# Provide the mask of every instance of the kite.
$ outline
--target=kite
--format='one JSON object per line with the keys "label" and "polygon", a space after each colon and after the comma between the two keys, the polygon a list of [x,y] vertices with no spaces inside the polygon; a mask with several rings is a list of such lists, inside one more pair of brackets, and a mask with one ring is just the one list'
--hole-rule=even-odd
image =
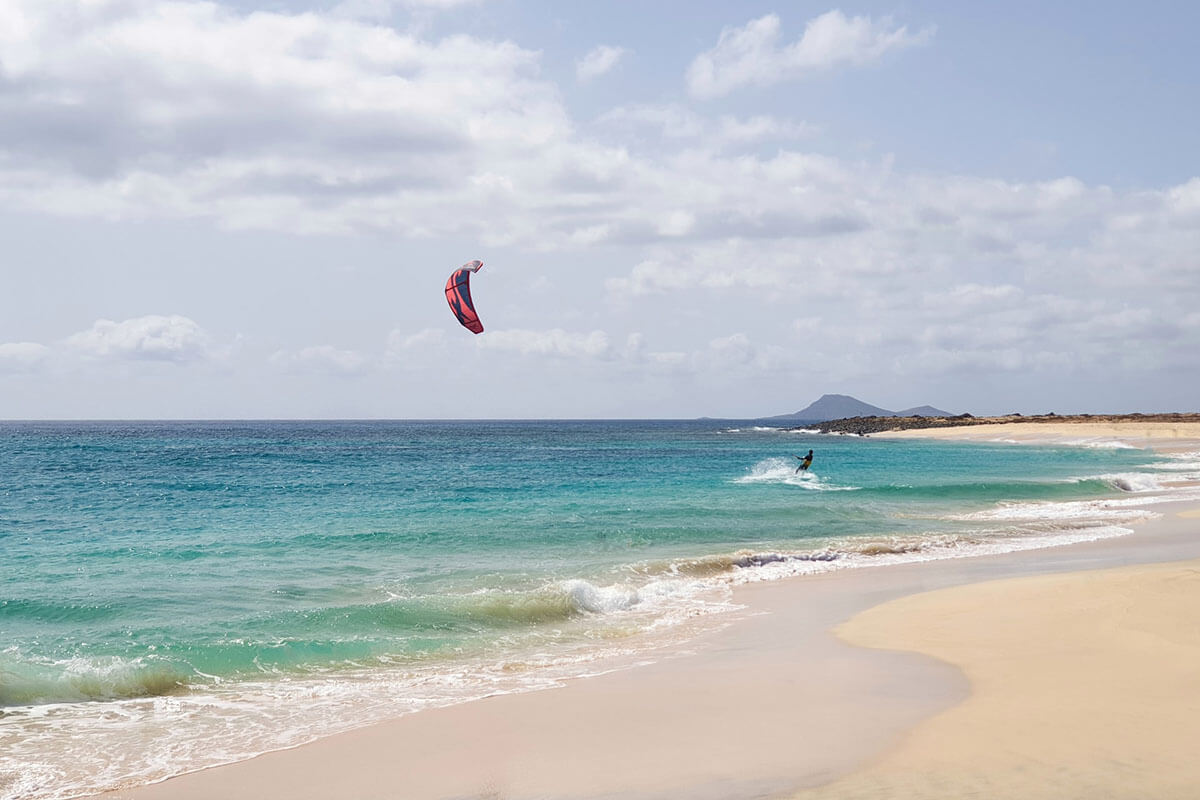
{"label": "kite", "polygon": [[483,265],[483,261],[474,260],[465,264],[453,273],[447,281],[445,289],[446,297],[452,311],[460,323],[469,330],[476,334],[483,333],[483,327],[475,311],[470,292],[470,273],[478,271]]}

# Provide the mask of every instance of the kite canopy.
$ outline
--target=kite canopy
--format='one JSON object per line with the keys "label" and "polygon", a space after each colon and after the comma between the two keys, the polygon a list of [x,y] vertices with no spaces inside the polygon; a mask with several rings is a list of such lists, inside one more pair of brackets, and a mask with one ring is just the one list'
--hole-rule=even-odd
{"label": "kite canopy", "polygon": [[447,281],[445,289],[446,297],[452,311],[460,323],[469,330],[476,334],[483,333],[483,327],[475,310],[471,298],[469,281],[471,272],[477,272],[483,265],[482,261],[474,260],[465,264],[453,273]]}

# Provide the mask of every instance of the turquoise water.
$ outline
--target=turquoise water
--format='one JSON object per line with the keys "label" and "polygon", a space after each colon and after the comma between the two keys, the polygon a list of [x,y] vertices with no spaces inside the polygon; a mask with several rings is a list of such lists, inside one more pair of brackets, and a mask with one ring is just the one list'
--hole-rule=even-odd
{"label": "turquoise water", "polygon": [[[739,582],[847,567],[997,552],[1121,534],[1141,515],[1124,500],[1157,490],[1178,464],[1104,442],[1056,448],[831,437],[711,422],[2,423],[0,431],[0,797],[61,797],[130,780],[147,780],[284,746],[397,713],[495,692],[529,689],[590,668],[599,659],[639,651],[697,616],[717,616],[730,608],[730,587]],[[816,450],[812,472],[797,476],[793,454]]]}

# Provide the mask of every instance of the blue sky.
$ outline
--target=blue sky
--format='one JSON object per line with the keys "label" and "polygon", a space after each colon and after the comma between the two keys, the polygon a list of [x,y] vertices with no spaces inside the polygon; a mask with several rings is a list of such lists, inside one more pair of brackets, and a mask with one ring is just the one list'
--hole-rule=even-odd
{"label": "blue sky", "polygon": [[540,42],[547,74],[568,87],[578,55],[599,41],[620,43],[632,52],[610,80],[565,92],[564,101],[582,120],[627,102],[687,102],[687,92],[680,78],[695,55],[713,44],[714,32],[770,13],[780,16],[784,39],[799,38],[809,20],[837,7],[848,14],[889,17],[911,29],[936,28],[936,46],[923,47],[868,70],[849,70],[820,79],[792,81],[703,104],[705,110],[754,115],[768,109],[819,118],[825,134],[817,138],[823,150],[854,158],[867,147],[895,154],[913,169],[983,171],[996,177],[1018,180],[1054,178],[1064,174],[1117,186],[1150,186],[1195,176],[1198,158],[1186,158],[1192,134],[1200,125],[1200,105],[1195,100],[1200,68],[1194,53],[1194,32],[1200,24],[1200,7],[1193,3],[864,3],[851,7],[809,2],[780,5],[768,2],[540,3],[501,2],[469,5],[432,22],[432,30],[447,34],[464,29],[481,36]]}
{"label": "blue sky", "polygon": [[[525,417],[746,417],[794,411],[829,391],[896,408],[926,403],[971,413],[1195,410],[1200,384],[1200,170],[1194,138],[1200,127],[1200,66],[1191,37],[1200,23],[1196,4],[731,3],[533,3],[504,0],[249,2],[9,0],[0,18],[0,418]],[[473,285],[486,332],[475,338],[450,319],[441,286],[456,265],[476,257],[486,262]]]}

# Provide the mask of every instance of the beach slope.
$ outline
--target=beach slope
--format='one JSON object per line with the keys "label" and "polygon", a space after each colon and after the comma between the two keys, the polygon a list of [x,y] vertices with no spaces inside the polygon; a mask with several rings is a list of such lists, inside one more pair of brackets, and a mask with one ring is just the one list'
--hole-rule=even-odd
{"label": "beach slope", "polygon": [[867,647],[918,651],[960,667],[972,684],[967,701],[919,726],[903,743],[863,771],[798,798],[948,798],[975,797],[1068,798],[1195,798],[1200,787],[1200,761],[1195,757],[1200,728],[1200,561],[1186,562],[981,583],[902,598],[867,611],[838,629],[843,639]]}

